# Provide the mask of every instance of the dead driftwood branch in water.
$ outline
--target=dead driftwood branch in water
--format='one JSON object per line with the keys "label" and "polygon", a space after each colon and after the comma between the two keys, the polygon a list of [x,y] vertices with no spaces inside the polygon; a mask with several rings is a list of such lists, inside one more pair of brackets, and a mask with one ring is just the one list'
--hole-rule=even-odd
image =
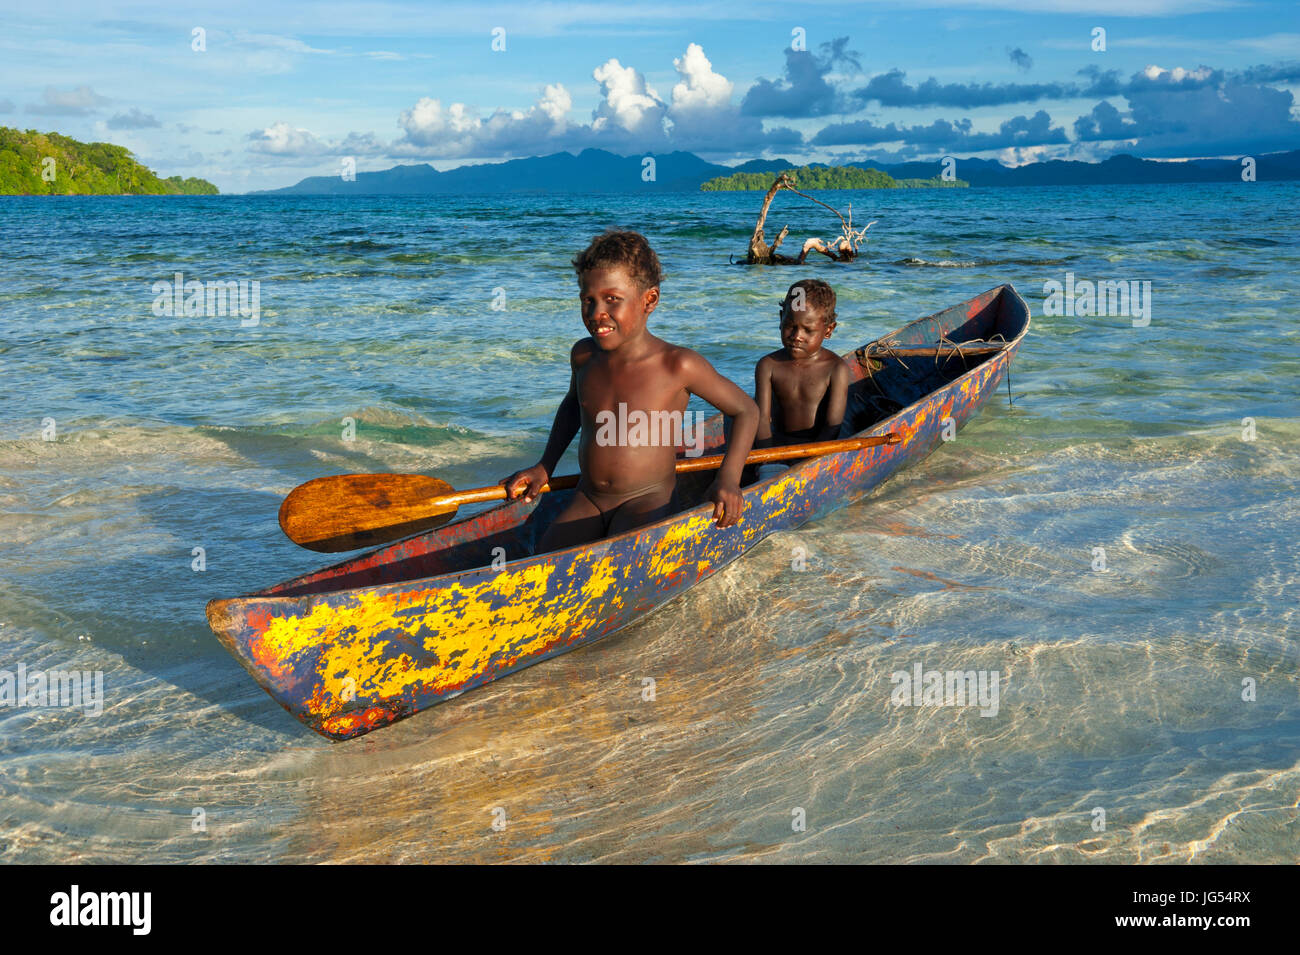
{"label": "dead driftwood branch in water", "polygon": [[788,226],[782,229],[775,243],[769,247],[764,238],[764,225],[771,204],[776,194],[781,188],[793,188],[793,181],[788,174],[783,172],[778,177],[765,195],[748,247],[747,264],[769,264],[776,258],[785,258],[776,255],[775,250],[788,233]]}
{"label": "dead driftwood branch in water", "polygon": [[[856,258],[859,245],[864,241],[867,231],[878,219],[855,231],[852,222],[852,208],[850,203],[847,218],[831,206],[796,189],[793,177],[787,172],[781,172],[766,193],[748,247],[746,264],[803,264],[810,252],[819,252],[834,261],[849,262]],[[799,255],[795,257],[780,254],[776,251],[789,233],[789,225],[784,226],[772,244],[768,246],[764,236],[764,225],[772,203],[777,193],[784,188],[830,210],[841,220],[841,234],[831,245],[819,238],[810,238],[805,241]]]}

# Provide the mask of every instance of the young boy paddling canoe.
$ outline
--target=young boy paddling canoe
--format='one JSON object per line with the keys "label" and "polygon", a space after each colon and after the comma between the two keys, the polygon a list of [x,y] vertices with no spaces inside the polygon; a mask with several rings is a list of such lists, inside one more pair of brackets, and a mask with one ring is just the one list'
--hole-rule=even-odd
{"label": "young boy paddling canoe", "polygon": [[[760,413],[755,446],[760,448],[831,440],[839,437],[846,407],[850,380],[849,370],[839,355],[822,345],[836,327],[835,292],[828,283],[813,278],[792,283],[782,303],[779,326],[783,347],[762,357],[755,367],[755,399]],[[759,467],[760,480],[784,469],[787,465],[770,464]]]}
{"label": "young boy paddling canoe", "polygon": [[[683,422],[690,395],[697,395],[733,419],[728,451],[706,498],[714,503],[714,519],[721,528],[739,523],[743,505],[739,482],[758,422],[758,406],[737,386],[722,376],[697,352],[662,341],[647,330],[647,319],[660,300],[661,265],[646,239],[636,232],[610,231],[598,237],[572,261],[579,281],[581,314],[590,337],[579,340],[571,349],[571,385],[557,412],[543,456],[536,465],[514,473],[502,481],[511,498],[536,499],[573,437],[581,431],[579,453],[580,482],[571,501],[547,530],[539,544],[539,552],[557,550],[652,523],[680,510],[676,495],[676,440],[666,440],[655,422]],[[636,422],[650,427],[609,427],[613,419]]]}

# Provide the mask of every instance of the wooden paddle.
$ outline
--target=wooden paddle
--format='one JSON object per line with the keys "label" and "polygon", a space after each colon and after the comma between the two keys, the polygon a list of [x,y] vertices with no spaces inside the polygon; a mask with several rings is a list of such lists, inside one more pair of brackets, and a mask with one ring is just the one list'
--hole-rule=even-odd
{"label": "wooden paddle", "polygon": [[[315,551],[331,553],[378,545],[436,527],[450,520],[461,505],[509,499],[506,488],[502,485],[459,491],[433,476],[414,474],[348,474],[317,478],[292,490],[279,509],[279,523],[285,534],[296,544]],[[746,464],[757,464],[859,450],[868,447],[899,444],[900,436],[890,433],[879,437],[857,438],[762,449],[749,453]],[[683,473],[720,468],[724,455],[677,459],[676,472]],[[552,478],[541,490],[548,491],[575,487],[580,476],[569,475]]]}

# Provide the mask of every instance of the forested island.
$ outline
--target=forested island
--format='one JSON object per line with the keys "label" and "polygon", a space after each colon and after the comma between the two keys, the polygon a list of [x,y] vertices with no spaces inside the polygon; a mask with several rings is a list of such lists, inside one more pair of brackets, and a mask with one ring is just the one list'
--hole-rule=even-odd
{"label": "forested island", "polygon": [[[956,179],[948,181],[937,176],[929,179],[895,179],[887,173],[877,169],[848,166],[837,167],[814,164],[806,166],[797,166],[777,171],[788,173],[800,188],[812,190],[885,189],[902,188],[964,188],[969,186],[968,182]],[[711,179],[701,184],[700,191],[765,191],[773,182],[773,172],[741,172]]]}
{"label": "forested island", "polygon": [[219,189],[204,179],[175,176],[164,179],[136,161],[125,147],[100,142],[86,143],[52,132],[22,131],[0,125],[0,195],[217,195]]}

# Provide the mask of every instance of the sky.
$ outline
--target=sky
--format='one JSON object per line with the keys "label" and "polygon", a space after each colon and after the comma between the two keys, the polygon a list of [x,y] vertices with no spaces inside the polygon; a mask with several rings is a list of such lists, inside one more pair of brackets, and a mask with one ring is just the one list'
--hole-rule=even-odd
{"label": "sky", "polygon": [[1098,160],[1121,152],[1156,159],[1251,155],[1300,148],[1300,4],[1292,0],[893,0],[864,3],[657,1],[652,3],[306,2],[227,0],[219,4],[30,2],[0,2],[0,124],[123,145],[158,174],[206,177],[226,193],[278,188],[310,175],[336,175],[349,157],[359,172],[428,161],[438,168],[596,147],[627,155],[687,150],[721,164],[775,156],[801,162],[940,160],[945,156],[994,158],[1013,165],[1053,158]]}

